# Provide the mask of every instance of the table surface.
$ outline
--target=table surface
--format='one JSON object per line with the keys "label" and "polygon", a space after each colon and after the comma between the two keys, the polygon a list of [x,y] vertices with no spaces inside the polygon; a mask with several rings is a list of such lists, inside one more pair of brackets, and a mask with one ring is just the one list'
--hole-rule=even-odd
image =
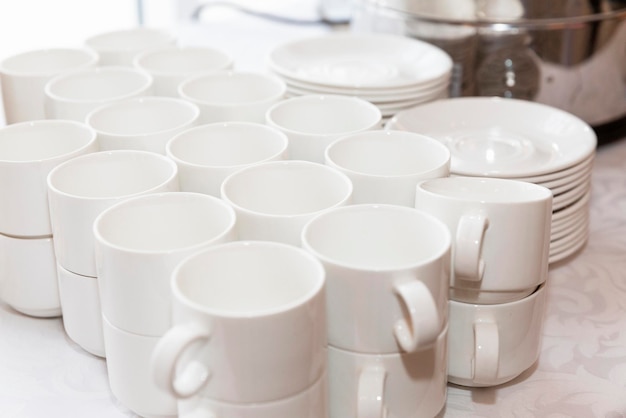
{"label": "table surface", "polygon": [[[495,388],[472,389],[449,385],[447,403],[440,417],[604,417],[611,418],[626,417],[626,138],[598,148],[593,170],[588,243],[582,250],[550,268],[547,286],[548,297],[540,358],[532,368],[513,381]],[[134,417],[112,395],[108,386],[105,360],[86,353],[65,335],[61,318],[43,319],[25,316],[0,303],[0,417],[22,418],[43,417]],[[263,56],[275,42],[295,33],[293,28],[272,26],[272,31],[261,30],[252,49],[250,38],[233,29],[232,22],[226,20],[208,25],[186,25],[180,31],[190,44],[228,45],[235,58],[236,68],[249,69],[257,67]],[[297,35],[319,32],[320,28],[298,29]]]}

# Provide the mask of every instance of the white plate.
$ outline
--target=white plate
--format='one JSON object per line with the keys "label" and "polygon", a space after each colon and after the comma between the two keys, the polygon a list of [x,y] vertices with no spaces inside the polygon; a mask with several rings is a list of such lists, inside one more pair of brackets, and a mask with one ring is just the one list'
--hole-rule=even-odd
{"label": "white plate", "polygon": [[576,239],[570,241],[568,246],[565,246],[557,250],[550,251],[549,260],[549,264],[552,264],[561,261],[574,254],[583,248],[587,241],[588,237],[588,231],[585,231],[581,236]]}
{"label": "white plate", "polygon": [[574,248],[578,248],[587,241],[589,233],[589,222],[584,222],[578,229],[567,236],[556,241],[550,243],[550,253],[549,258],[552,260],[558,255],[575,251]]}
{"label": "white plate", "polygon": [[580,177],[575,177],[566,181],[561,185],[551,187],[547,187],[552,191],[553,195],[559,195],[563,193],[573,189],[585,183],[589,183],[591,180],[591,174],[590,172],[585,175],[581,175]]}
{"label": "white plate", "polygon": [[583,206],[580,210],[571,214],[571,216],[566,217],[557,219],[553,219],[551,225],[551,237],[562,234],[560,233],[565,230],[569,229],[571,226],[583,221],[584,219],[589,217],[589,212],[588,208]]}
{"label": "white plate", "polygon": [[580,170],[575,172],[570,175],[547,182],[543,182],[535,183],[543,186],[553,190],[564,187],[564,186],[571,185],[579,183],[585,179],[590,179],[591,177],[593,166],[590,164]]}
{"label": "white plate", "polygon": [[550,106],[524,100],[489,97],[465,97],[434,101],[400,112],[386,124],[387,128],[421,133],[435,138],[447,145],[451,152],[451,172],[462,175],[513,178],[537,176],[554,172],[573,166],[589,158],[595,151],[597,139],[592,129],[586,122],[567,112]]}
{"label": "white plate", "polygon": [[564,208],[577,201],[587,193],[590,192],[591,185],[590,181],[587,181],[567,191],[557,195],[553,196],[553,212]]}
{"label": "white plate", "polygon": [[273,49],[268,56],[268,64],[271,69],[281,75],[306,82],[329,86],[376,89],[384,89],[415,86],[439,83],[450,75],[452,67],[452,59],[442,49],[425,42],[398,35],[382,34],[360,34],[348,32],[329,34],[287,42]]}
{"label": "white plate", "polygon": [[527,177],[516,177],[517,180],[528,181],[533,183],[540,184],[549,183],[553,181],[562,179],[580,172],[586,169],[593,169],[593,165],[595,156],[595,152],[588,157],[578,163],[566,168],[562,170],[556,171],[543,175]]}
{"label": "white plate", "polygon": [[572,235],[586,224],[588,221],[589,216],[586,212],[582,212],[580,217],[573,218],[572,222],[567,224],[563,224],[563,226],[558,228],[552,227],[550,238],[551,242],[556,242],[556,241],[567,237]]}
{"label": "white plate", "polygon": [[587,191],[580,199],[573,202],[569,205],[560,209],[553,210],[552,218],[552,222],[559,221],[568,217],[572,216],[580,211],[585,210],[589,210],[588,205],[591,198],[591,190],[587,190]]}

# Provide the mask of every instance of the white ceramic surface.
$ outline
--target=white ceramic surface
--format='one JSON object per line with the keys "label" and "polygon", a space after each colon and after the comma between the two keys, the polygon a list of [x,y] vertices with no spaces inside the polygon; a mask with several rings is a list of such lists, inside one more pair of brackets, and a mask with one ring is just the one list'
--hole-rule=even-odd
{"label": "white ceramic surface", "polygon": [[167,46],[146,51],[136,56],[133,62],[135,67],[151,74],[154,79],[154,91],[156,95],[162,96],[179,97],[178,88],[181,83],[187,79],[207,72],[233,69],[234,60],[228,53],[212,47],[196,46]]}
{"label": "white ceramic surface", "polygon": [[129,99],[104,105],[89,113],[86,117],[86,123],[97,132],[99,145],[101,150],[130,149],[142,150],[165,154],[165,147],[167,142],[176,135],[196,125],[200,114],[199,108],[191,102],[177,98],[152,96]]}
{"label": "white ceramic surface", "polygon": [[155,417],[169,417],[173,418],[177,416],[177,406],[176,399],[156,386],[152,379],[150,364],[150,360],[152,352],[159,341],[159,337],[141,335],[130,333],[113,325],[106,316],[102,316],[104,342],[106,353],[106,366],[109,385],[114,397],[126,408],[142,417],[150,418]]}
{"label": "white ceramic surface", "polygon": [[542,175],[569,168],[587,159],[595,151],[597,140],[595,133],[587,123],[575,116],[554,107],[524,100],[489,97],[466,97],[434,101],[398,113],[385,125],[390,129],[406,130],[432,136],[448,146],[452,153],[451,172],[462,175],[505,177],[525,177]]}
{"label": "white ceramic surface", "polygon": [[538,359],[541,347],[544,316],[546,307],[546,288],[545,283],[530,295],[522,299],[502,304],[480,305],[450,300],[449,332],[448,339],[448,379],[451,383],[473,387],[480,387],[500,385],[513,379],[531,367]]}
{"label": "white ceramic surface", "polygon": [[430,348],[412,353],[366,354],[339,349],[332,346],[328,347],[328,361],[330,418],[361,417],[377,417],[411,418],[436,417],[445,405],[447,390],[447,366],[448,359],[447,350],[448,330],[446,326],[437,339],[434,345]]}
{"label": "white ceramic surface", "polygon": [[179,96],[194,103],[199,106],[201,112],[200,123],[207,123],[233,121],[244,121],[258,123],[264,123],[266,110],[284,98],[286,90],[286,85],[281,79],[267,73],[244,71],[219,71],[198,75],[185,80],[179,86],[178,90]]}
{"label": "white ceramic surface", "polygon": [[45,98],[44,102],[45,116],[49,119],[69,119],[84,122],[88,114],[99,106],[109,103],[135,97],[152,95],[153,91],[153,80],[150,75],[133,68],[119,67],[100,67],[73,71],[61,74],[51,79],[44,87]]}
{"label": "white ceramic surface", "polygon": [[189,129],[177,135],[166,144],[166,155],[177,163],[179,172],[180,191],[198,192],[220,197],[221,185],[225,178],[234,172],[253,164],[287,159],[288,140],[285,134],[276,129],[263,124],[244,122],[222,122],[211,124],[206,124]]}
{"label": "white ceramic surface", "polygon": [[59,164],[75,157],[97,151],[98,147],[96,134],[90,127],[78,122],[62,120],[53,121],[39,120],[19,123],[0,128],[0,233],[8,235],[27,237],[40,237],[52,235],[52,228],[50,222],[47,186],[46,179],[50,171]]}
{"label": "white ceramic surface", "polygon": [[58,285],[59,294],[63,316],[63,327],[68,337],[85,351],[99,357],[105,357],[105,350],[102,324],[101,309],[97,278],[72,273],[57,263]]}
{"label": "white ceramic surface", "polygon": [[213,245],[234,240],[236,218],[233,209],[220,199],[197,193],[171,192],[146,195],[127,199],[103,211],[94,221],[95,255],[102,313],[114,326],[131,333],[149,336],[162,336],[171,326],[171,295],[170,280],[174,269],[180,261],[193,253]]}
{"label": "white ceramic surface", "polygon": [[266,123],[283,131],[289,137],[289,156],[293,159],[324,163],[324,153],[327,146],[336,139],[342,136],[359,132],[382,128],[382,115],[379,109],[373,104],[362,99],[354,97],[338,95],[307,95],[282,100],[267,110]]}
{"label": "white ceramic surface", "polygon": [[4,59],[0,64],[0,83],[2,87],[2,98],[6,124],[45,119],[44,102],[44,88],[47,82],[54,77],[64,72],[84,68],[92,68],[97,65],[99,58],[97,54],[87,49],[75,48],[52,48],[24,52]]}
{"label": "white ceramic surface", "polygon": [[279,400],[300,393],[317,381],[326,369],[325,272],[320,262],[300,248],[283,244],[270,242],[238,241],[211,247],[182,260],[172,275],[173,309],[173,326],[161,339],[153,353],[152,369],[157,384],[179,398],[188,398],[195,395],[229,403],[255,403]]}
{"label": "white ceramic surface", "polygon": [[421,180],[448,176],[450,172],[450,152],[444,145],[432,138],[411,132],[380,130],[375,130],[350,135],[340,138],[329,145],[325,152],[325,163],[347,175],[353,183],[353,191],[352,204],[369,203],[394,204],[413,207],[415,203],[415,192],[417,183]]}
{"label": "white ceramic surface", "polygon": [[427,180],[419,183],[416,190],[415,207],[431,214],[446,224],[454,238],[452,246],[452,266],[450,280],[450,298],[475,303],[499,303],[521,298],[533,292],[536,287],[547,279],[551,221],[552,217],[552,195],[549,189],[535,184],[508,179],[469,177],[461,176]]}
{"label": "white ceramic surface", "polygon": [[59,295],[53,237],[21,238],[0,234],[0,299],[19,312],[36,317],[55,317],[61,315],[61,306]]}
{"label": "white ceramic surface", "polygon": [[415,209],[394,205],[352,205],[328,211],[311,220],[305,227],[302,234],[302,246],[318,258],[324,265],[327,275],[328,340],[330,345],[346,350],[372,354],[385,354],[420,350],[433,344],[445,326],[447,313],[451,237],[447,227],[433,216]]}
{"label": "white ceramic surface", "polygon": [[100,57],[99,66],[132,66],[134,60],[137,55],[145,51],[157,48],[175,45],[177,40],[175,35],[163,29],[146,27],[134,27],[136,28],[119,29],[95,34],[85,39],[85,46],[97,52]]}
{"label": "white ceramic surface", "polygon": [[350,204],[353,187],[349,178],[337,170],[322,164],[305,161],[288,160],[261,163],[241,169],[227,177],[222,184],[221,197],[234,208],[237,214],[237,236],[243,240],[270,240],[300,246],[302,230],[307,222],[315,216],[330,209]]}
{"label": "white ceramic surface", "polygon": [[87,154],[67,161],[55,167],[48,176],[48,186],[51,222],[55,241],[55,252],[59,264],[71,272],[87,276],[97,277],[94,246],[93,225],[94,220],[103,210],[124,199],[144,194],[179,190],[176,164],[166,157],[152,152],[129,150],[114,150]]}

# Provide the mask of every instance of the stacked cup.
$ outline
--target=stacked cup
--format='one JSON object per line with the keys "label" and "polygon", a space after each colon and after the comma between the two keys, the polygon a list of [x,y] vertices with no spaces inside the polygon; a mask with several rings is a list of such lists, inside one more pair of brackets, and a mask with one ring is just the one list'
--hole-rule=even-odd
{"label": "stacked cup", "polygon": [[546,294],[545,285],[548,274],[548,266],[552,204],[552,192],[543,186],[516,180],[459,176],[427,180],[417,184],[415,207],[436,217],[446,224],[453,237],[450,282],[449,338],[448,342],[449,360],[448,380],[453,383],[468,386],[493,386],[512,380],[530,367],[538,358]]}
{"label": "stacked cup", "polygon": [[95,131],[84,124],[70,121],[38,121],[15,123],[0,130],[0,296],[9,305],[20,312],[37,317],[61,316],[61,306],[58,289],[52,227],[50,220],[46,179],[49,172],[60,164],[75,157],[97,151],[97,143]]}
{"label": "stacked cup", "polygon": [[173,326],[161,339],[153,352],[152,367],[156,384],[178,399],[178,413],[180,417],[303,418],[327,418],[327,410],[325,273],[321,263],[301,248],[271,241],[237,241],[211,247],[190,256],[177,265],[172,275],[173,311]]}
{"label": "stacked cup", "polygon": [[445,404],[447,377],[448,293],[451,239],[448,229],[442,222],[430,215],[412,208],[396,205],[361,204],[334,208],[315,217],[303,228],[302,246],[322,262],[327,274],[328,368],[329,388],[329,409],[331,418],[388,416],[412,418],[436,416]]}
{"label": "stacked cup", "polygon": [[114,396],[129,409],[142,416],[159,416],[176,415],[177,407],[175,398],[155,385],[150,372],[150,356],[159,339],[171,326],[171,300],[170,279],[174,268],[183,259],[193,253],[213,245],[234,240],[235,212],[219,198],[196,193],[167,192],[129,198],[104,210],[94,221],[95,250],[109,383]]}
{"label": "stacked cup", "polygon": [[52,229],[53,233],[59,283],[59,294],[63,312],[64,328],[69,337],[81,347],[92,354],[105,357],[105,350],[95,256],[93,226],[94,221],[101,212],[119,201],[138,195],[157,192],[178,191],[177,167],[174,162],[162,155],[147,151],[125,150],[114,150],[97,152],[72,158],[51,170],[47,178],[47,185]]}

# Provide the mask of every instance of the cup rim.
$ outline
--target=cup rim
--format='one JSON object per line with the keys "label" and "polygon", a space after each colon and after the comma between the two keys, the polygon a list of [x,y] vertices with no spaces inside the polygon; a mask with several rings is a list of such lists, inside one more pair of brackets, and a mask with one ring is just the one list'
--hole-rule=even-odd
{"label": "cup rim", "polygon": [[[139,69],[150,73],[157,76],[176,76],[180,74],[192,75],[213,71],[225,71],[231,68],[234,63],[234,58],[223,50],[217,48],[206,46],[191,46],[171,45],[150,49],[139,53],[133,60],[133,66]],[[184,71],[180,73],[157,69],[145,65],[144,60],[155,55],[172,52],[180,53],[193,52],[208,53],[220,58],[223,62],[218,66],[213,69],[205,69],[201,71]]]}
{"label": "cup rim", "polygon": [[144,33],[151,33],[160,36],[162,41],[166,43],[176,41],[176,36],[168,30],[158,28],[144,27],[134,27],[130,28],[113,30],[102,32],[89,36],[84,42],[86,46],[97,51],[106,52],[119,51],[117,50],[130,51],[136,49],[123,44],[113,45],[107,43],[101,44],[102,41],[112,37],[143,32]]}
{"label": "cup rim", "polygon": [[[67,71],[71,71],[71,68],[79,69],[83,67],[87,68],[91,65],[95,65],[99,62],[99,57],[98,53],[90,49],[77,47],[78,48],[64,47],[56,47],[52,48],[41,48],[23,52],[7,57],[0,62],[0,73],[14,77],[39,77],[54,76]],[[55,52],[83,53],[87,58],[85,62],[76,67],[69,67],[68,69],[64,69],[52,71],[43,71],[39,70],[27,71],[19,71],[6,65],[11,63],[11,61],[24,58],[28,55],[56,53]]]}

